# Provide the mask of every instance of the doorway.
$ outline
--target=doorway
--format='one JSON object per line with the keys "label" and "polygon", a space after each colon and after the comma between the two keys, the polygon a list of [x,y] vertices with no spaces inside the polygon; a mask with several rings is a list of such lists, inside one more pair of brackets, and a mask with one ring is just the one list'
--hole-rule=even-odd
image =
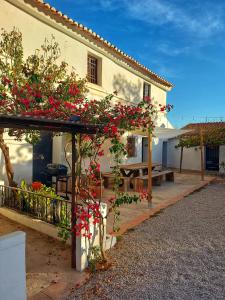
{"label": "doorway", "polygon": [[43,184],[47,184],[48,180],[45,172],[47,164],[52,163],[52,133],[45,132],[41,132],[41,137],[40,142],[34,145],[33,148],[33,181],[39,181],[43,183]]}
{"label": "doorway", "polygon": [[147,137],[143,137],[142,140],[142,162],[147,162],[148,160],[148,139]]}
{"label": "doorway", "polygon": [[206,146],[206,170],[214,170],[218,171],[219,169],[219,146]]}
{"label": "doorway", "polygon": [[167,141],[163,141],[162,152],[162,164],[163,168],[167,168],[167,149],[168,143]]}

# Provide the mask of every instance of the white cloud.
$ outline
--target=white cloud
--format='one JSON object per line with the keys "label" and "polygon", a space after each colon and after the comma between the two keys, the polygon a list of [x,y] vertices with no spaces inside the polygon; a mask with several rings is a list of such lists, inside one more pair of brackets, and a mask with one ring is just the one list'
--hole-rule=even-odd
{"label": "white cloud", "polygon": [[190,46],[178,47],[176,47],[172,45],[166,43],[162,43],[157,46],[157,49],[160,53],[165,54],[169,56],[174,57],[180,55],[184,55],[189,54],[192,49]]}
{"label": "white cloud", "polygon": [[202,5],[194,6],[194,0],[192,7],[189,2],[189,8],[185,5],[172,3],[168,0],[97,0],[102,8],[111,10],[120,8],[131,17],[135,19],[140,20],[146,23],[153,24],[157,26],[170,25],[180,30],[195,34],[201,38],[207,38],[224,29],[224,17],[223,13],[224,9],[214,3],[210,6],[208,2],[200,3]]}

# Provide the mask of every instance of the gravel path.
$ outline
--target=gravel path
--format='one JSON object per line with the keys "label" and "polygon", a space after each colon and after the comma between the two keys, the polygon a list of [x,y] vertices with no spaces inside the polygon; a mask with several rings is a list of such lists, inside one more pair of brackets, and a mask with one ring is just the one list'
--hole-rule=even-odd
{"label": "gravel path", "polygon": [[212,184],[206,188],[189,196],[183,200],[165,210],[157,216],[146,221],[134,230],[125,234],[117,246],[110,254],[115,262],[114,266],[107,271],[98,273],[84,286],[78,290],[71,299],[183,299],[205,299],[225,299],[225,184]]}

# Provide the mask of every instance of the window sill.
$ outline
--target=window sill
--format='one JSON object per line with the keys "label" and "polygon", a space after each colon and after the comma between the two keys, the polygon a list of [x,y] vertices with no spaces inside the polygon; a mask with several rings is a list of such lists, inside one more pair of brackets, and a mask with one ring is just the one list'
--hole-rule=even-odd
{"label": "window sill", "polygon": [[100,85],[88,82],[87,81],[87,86],[88,88],[103,92],[106,92],[104,88]]}

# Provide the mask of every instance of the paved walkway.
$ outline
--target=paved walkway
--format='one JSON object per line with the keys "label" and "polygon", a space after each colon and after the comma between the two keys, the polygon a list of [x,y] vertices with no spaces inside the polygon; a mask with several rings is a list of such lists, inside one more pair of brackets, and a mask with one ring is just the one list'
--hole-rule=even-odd
{"label": "paved walkway", "polygon": [[[197,189],[202,185],[206,184],[215,177],[209,176],[205,176],[205,181],[202,183],[200,174],[175,173],[175,178],[174,182],[168,182],[164,181],[161,186],[154,186],[152,196],[153,196],[152,203],[152,207],[153,209],[162,206],[168,202],[178,199],[182,199],[184,195],[190,194]],[[152,209],[148,209],[147,201],[143,201],[136,204],[123,205],[120,209],[120,227],[121,229],[119,234],[123,234],[127,229],[132,227],[137,224],[141,223],[146,218],[143,218],[145,214],[151,213]],[[113,230],[113,217],[111,213],[107,220],[107,230],[110,234]],[[105,189],[103,194],[103,198],[108,199],[115,194],[111,191],[113,190]]]}
{"label": "paved walkway", "polygon": [[84,286],[68,299],[164,299],[194,300],[203,299],[225,299],[225,184],[211,184],[206,188],[189,196],[183,200],[168,208],[157,216],[148,220],[123,236],[122,240],[118,244],[110,253],[114,261],[114,266],[107,271],[98,273]]}

